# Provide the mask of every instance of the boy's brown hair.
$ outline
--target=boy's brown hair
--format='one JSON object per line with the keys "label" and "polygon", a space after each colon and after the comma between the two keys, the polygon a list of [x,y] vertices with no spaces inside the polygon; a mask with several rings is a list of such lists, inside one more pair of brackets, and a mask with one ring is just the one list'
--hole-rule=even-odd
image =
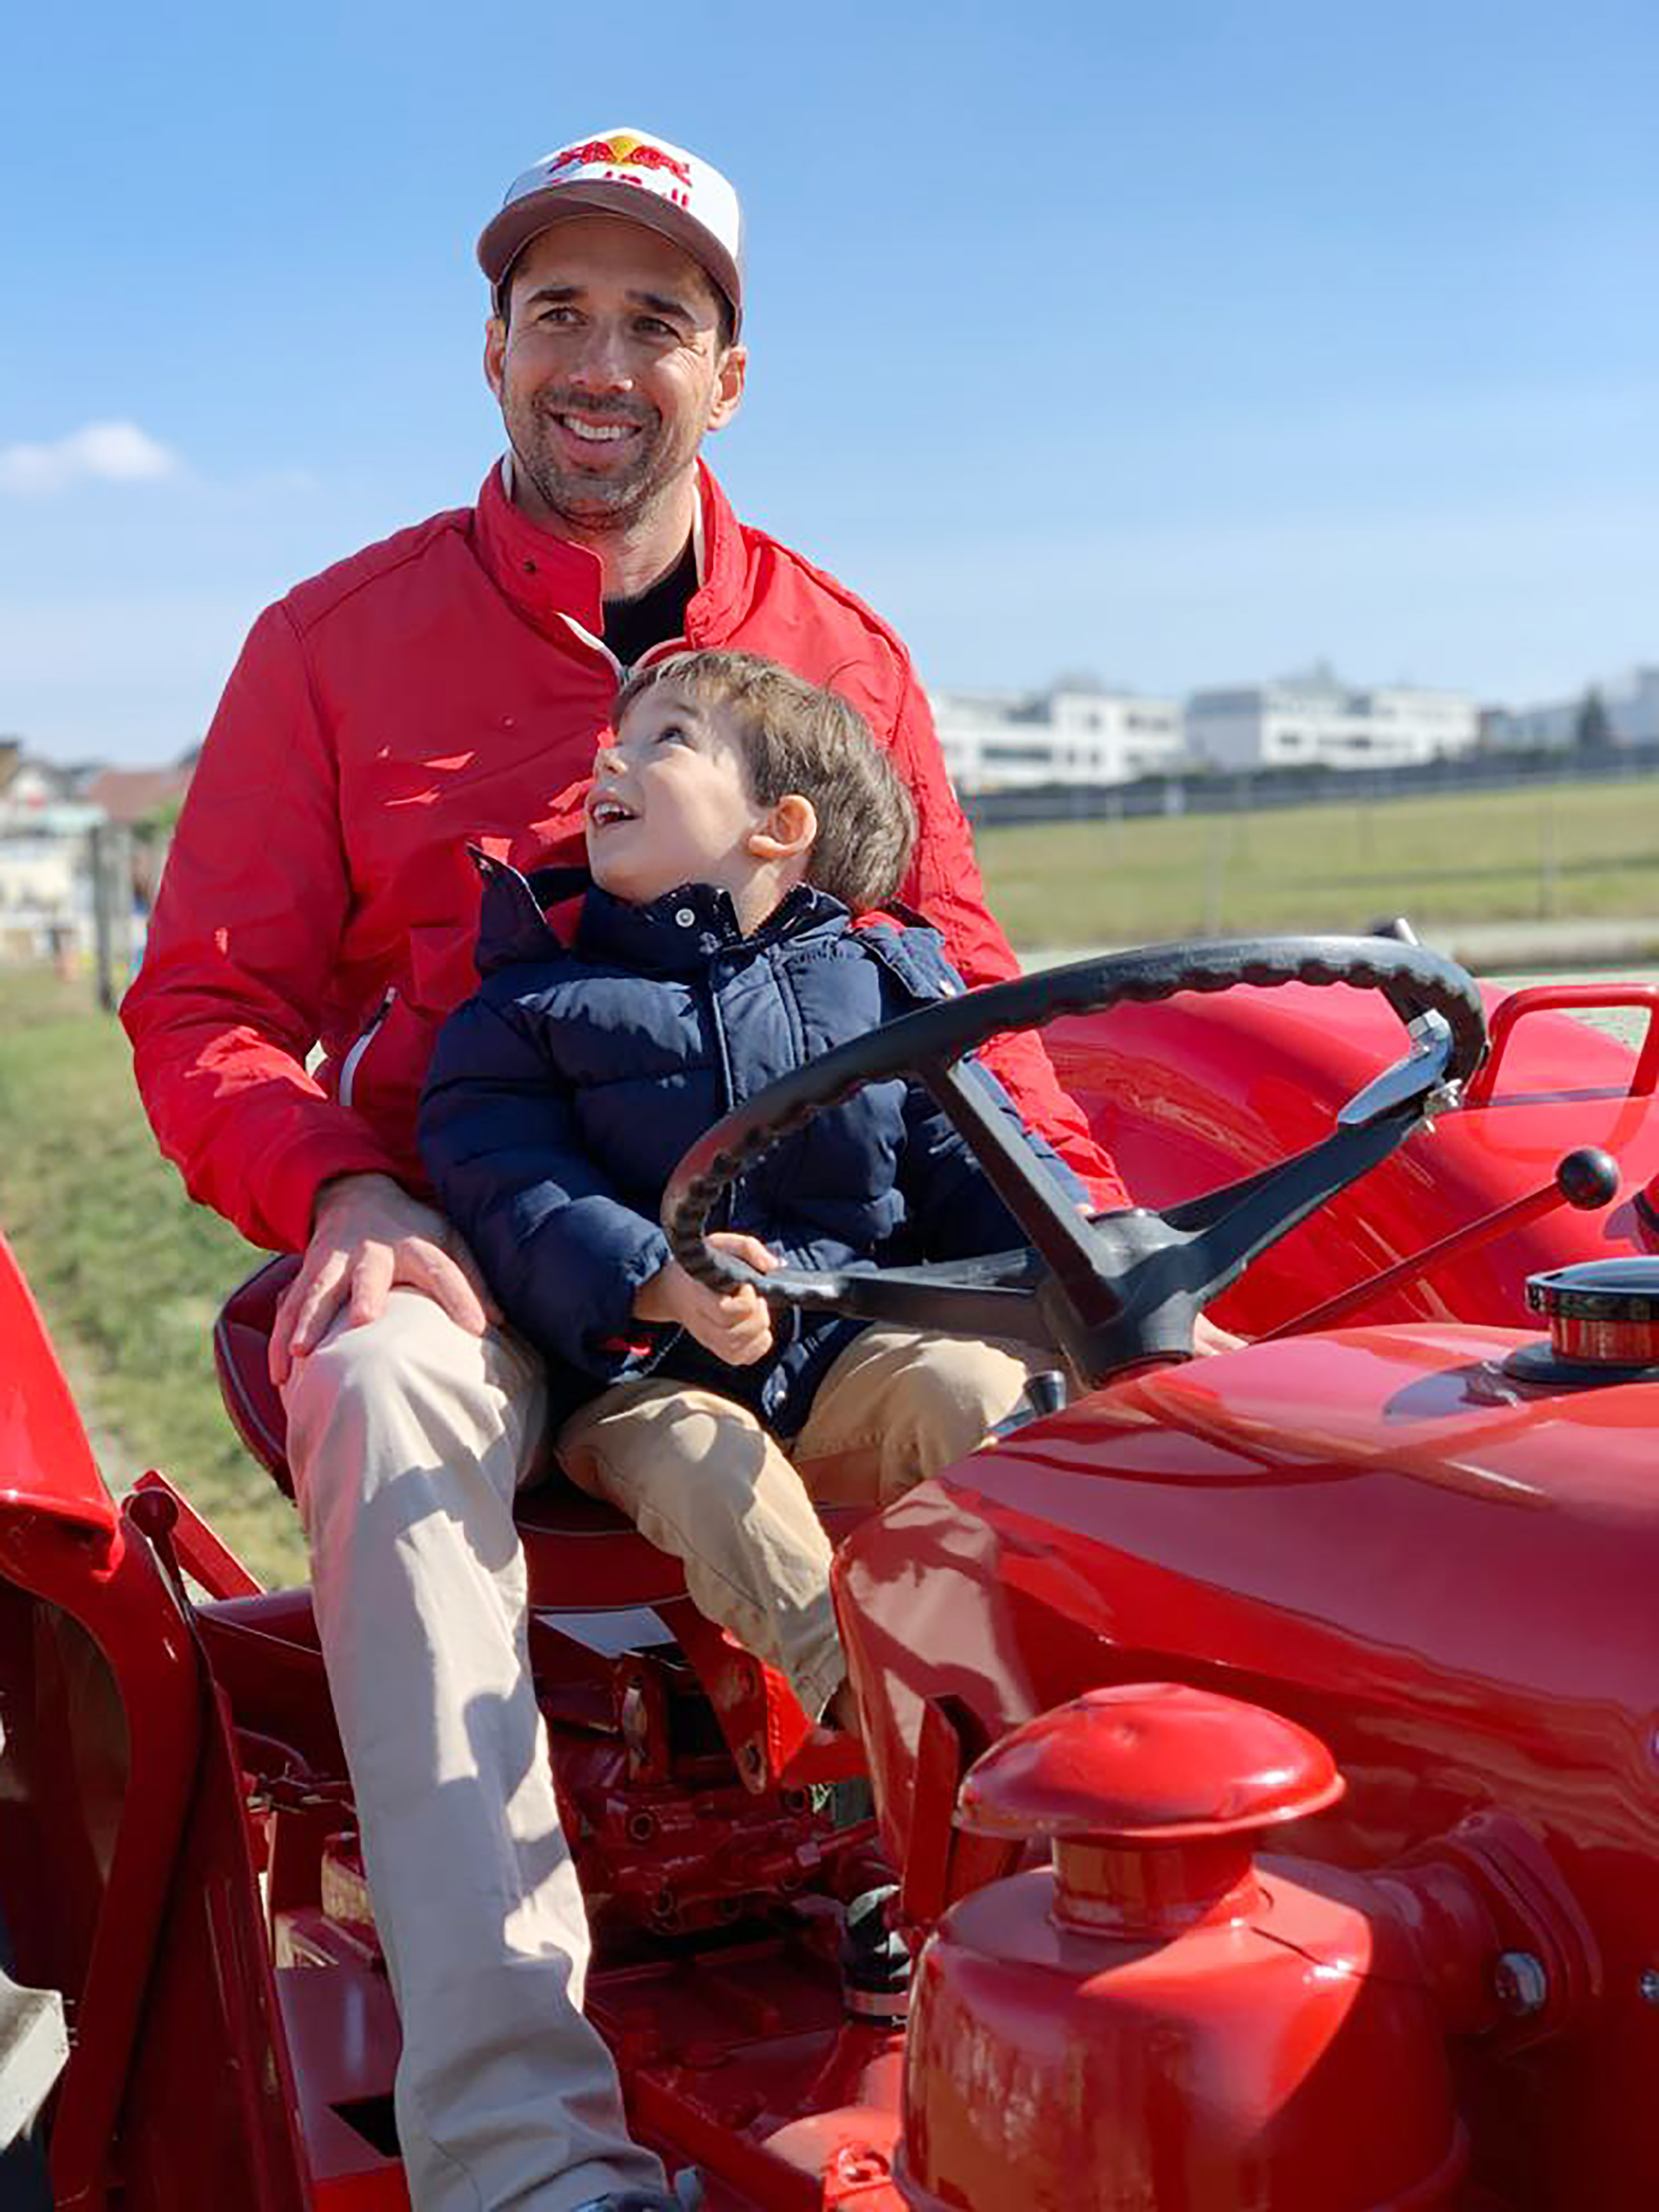
{"label": "boy's brown hair", "polygon": [[669,683],[700,704],[728,711],[743,751],[751,799],[764,806],[795,793],[811,800],[817,817],[817,832],[806,863],[805,879],[856,912],[881,906],[894,897],[904,878],[915,838],[915,816],[909,794],[859,712],[834,692],[811,684],[770,660],[742,651],[697,651],[650,664],[633,675],[619,691],[611,714],[614,726],[634,702],[659,684]]}

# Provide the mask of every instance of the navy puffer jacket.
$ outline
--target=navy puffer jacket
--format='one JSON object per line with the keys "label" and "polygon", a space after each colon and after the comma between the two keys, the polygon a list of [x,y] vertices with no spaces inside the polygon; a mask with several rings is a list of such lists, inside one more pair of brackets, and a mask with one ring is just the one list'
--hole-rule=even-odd
{"label": "navy puffer jacket", "polygon": [[[630,1315],[635,1292],[671,1256],[657,1216],[667,1177],[686,1149],[719,1115],[810,1058],[962,986],[933,930],[879,923],[855,928],[838,901],[800,885],[756,933],[741,936],[728,895],[708,885],[686,886],[639,908],[590,889],[572,947],[561,944],[523,876],[482,860],[486,876],[478,957],[483,984],[441,1031],[420,1111],[420,1146],[447,1213],[470,1243],[507,1319],[547,1359],[555,1421],[612,1382],[652,1372],[711,1388],[748,1404],[781,1437],[799,1430],[822,1373],[861,1324],[836,1316],[777,1316],[779,1342],[768,1359],[745,1369],[726,1366],[680,1331],[644,1326]],[[732,1192],[725,1225],[754,1235],[790,1264],[811,1267],[963,1256],[1024,1244],[1025,1238],[939,1109],[918,1085],[875,1083],[771,1149]],[[1044,1142],[1026,1138],[1075,1201],[1085,1192]]]}

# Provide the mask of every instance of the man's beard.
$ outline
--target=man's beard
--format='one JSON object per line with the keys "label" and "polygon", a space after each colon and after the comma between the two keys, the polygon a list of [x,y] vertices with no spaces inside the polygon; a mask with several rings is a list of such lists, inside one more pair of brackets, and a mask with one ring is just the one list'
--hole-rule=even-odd
{"label": "man's beard", "polygon": [[[603,404],[582,395],[567,394],[503,404],[504,419],[516,461],[548,507],[572,526],[587,531],[620,532],[641,521],[679,472],[676,457],[665,449],[662,417],[657,410]],[[542,434],[544,421],[562,412],[579,412],[588,418],[606,416],[639,427],[638,449],[628,464],[592,471],[570,468],[555,456]]]}

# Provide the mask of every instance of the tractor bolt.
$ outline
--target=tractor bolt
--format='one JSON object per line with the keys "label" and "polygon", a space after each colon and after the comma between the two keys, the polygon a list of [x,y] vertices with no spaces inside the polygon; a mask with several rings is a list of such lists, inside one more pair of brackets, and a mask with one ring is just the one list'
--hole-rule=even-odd
{"label": "tractor bolt", "polygon": [[1650,2006],[1659,2007],[1659,1967],[1649,1966],[1643,1971],[1639,1978],[1638,1986],[1639,1994],[1644,2002]]}
{"label": "tractor bolt", "polygon": [[1492,1980],[1492,1991],[1502,2008],[1514,2018],[1528,2018],[1543,2009],[1550,1995],[1547,1972],[1537,1956],[1523,1951],[1507,1951],[1499,1955],[1494,1966]]}

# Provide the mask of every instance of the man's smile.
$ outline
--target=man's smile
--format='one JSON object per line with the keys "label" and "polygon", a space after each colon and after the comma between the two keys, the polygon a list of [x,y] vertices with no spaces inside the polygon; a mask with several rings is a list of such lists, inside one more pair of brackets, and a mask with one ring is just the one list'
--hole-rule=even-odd
{"label": "man's smile", "polygon": [[561,428],[586,442],[613,442],[637,434],[639,425],[614,422],[602,424],[592,423],[573,415],[559,414],[553,418]]}
{"label": "man's smile", "polygon": [[630,462],[636,459],[630,448],[644,444],[656,418],[647,410],[633,411],[596,404],[574,395],[561,400],[543,399],[538,410],[553,451],[561,456],[563,465],[580,471],[594,465],[609,470],[612,461]]}

